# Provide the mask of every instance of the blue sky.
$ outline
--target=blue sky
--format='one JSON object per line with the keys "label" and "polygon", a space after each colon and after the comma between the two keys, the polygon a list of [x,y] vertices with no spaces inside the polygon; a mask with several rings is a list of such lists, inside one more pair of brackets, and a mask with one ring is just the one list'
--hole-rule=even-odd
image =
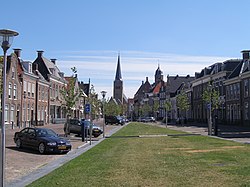
{"label": "blue sky", "polygon": [[59,69],[67,75],[71,74],[70,68],[74,66],[78,69],[78,77],[80,81],[88,82],[89,77],[97,93],[104,89],[108,92],[107,97],[112,96],[112,88],[115,75],[118,51],[121,53],[121,67],[125,94],[132,98],[146,76],[153,83],[155,71],[159,63],[164,75],[164,80],[168,75],[191,75],[205,67],[217,62],[232,58],[241,58],[240,50],[249,49],[250,39],[249,29],[250,1],[246,0],[141,0],[74,0],[70,1],[48,0],[39,1],[29,0],[24,1],[13,0],[1,2],[1,12],[0,27],[16,30],[20,35],[14,39],[12,48],[22,48],[22,59],[33,61],[36,57],[36,50],[44,50],[44,56],[49,59],[56,58]]}

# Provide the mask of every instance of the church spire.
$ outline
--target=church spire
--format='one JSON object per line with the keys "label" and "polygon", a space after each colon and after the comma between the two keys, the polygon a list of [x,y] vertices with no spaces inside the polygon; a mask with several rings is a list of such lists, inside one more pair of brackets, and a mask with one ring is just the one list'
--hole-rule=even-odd
{"label": "church spire", "polygon": [[121,70],[120,63],[120,53],[118,53],[118,59],[116,73],[115,80],[122,80]]}

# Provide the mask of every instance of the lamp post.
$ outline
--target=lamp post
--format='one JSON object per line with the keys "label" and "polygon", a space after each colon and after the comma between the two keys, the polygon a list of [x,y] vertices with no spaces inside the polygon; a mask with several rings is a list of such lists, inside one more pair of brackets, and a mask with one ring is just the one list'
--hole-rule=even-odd
{"label": "lamp post", "polygon": [[10,30],[5,29],[1,29],[0,32],[0,43],[4,53],[3,65],[2,74],[2,88],[1,107],[2,110],[1,115],[1,133],[0,152],[0,157],[1,163],[0,172],[1,178],[0,185],[1,187],[4,186],[4,182],[5,174],[4,169],[5,171],[5,103],[6,83],[6,76],[7,58],[7,54],[6,56],[7,51],[10,47],[12,43],[14,36],[17,36],[18,34],[17,32]]}
{"label": "lamp post", "polygon": [[105,91],[101,91],[101,92],[103,99],[102,97],[102,102],[103,108],[102,106],[103,109],[103,113],[102,111],[103,117],[103,138],[105,138],[105,119],[104,106],[105,97],[107,92]]}
{"label": "lamp post", "polygon": [[208,135],[212,135],[212,92],[213,90],[212,85],[208,85],[209,91],[209,95],[210,99],[209,104],[209,116],[208,131]]}

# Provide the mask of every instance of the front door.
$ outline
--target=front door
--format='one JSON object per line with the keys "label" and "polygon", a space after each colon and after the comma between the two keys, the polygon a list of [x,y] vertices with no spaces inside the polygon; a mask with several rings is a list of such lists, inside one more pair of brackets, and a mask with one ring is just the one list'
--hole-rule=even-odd
{"label": "front door", "polygon": [[19,120],[20,114],[18,110],[17,112],[16,119],[16,123],[19,128],[20,126],[20,118]]}

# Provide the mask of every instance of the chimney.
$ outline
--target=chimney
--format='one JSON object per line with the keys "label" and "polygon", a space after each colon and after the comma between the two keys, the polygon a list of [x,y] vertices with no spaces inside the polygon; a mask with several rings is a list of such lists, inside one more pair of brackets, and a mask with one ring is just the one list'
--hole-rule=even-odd
{"label": "chimney", "polygon": [[58,59],[50,59],[53,64],[56,64],[56,60]]}
{"label": "chimney", "polygon": [[13,48],[14,52],[18,58],[21,56],[21,49],[14,49]]}
{"label": "chimney", "polygon": [[144,81],[142,81],[142,86],[144,83]]}
{"label": "chimney", "polygon": [[44,51],[40,50],[38,52],[37,50],[38,58],[41,58],[43,54]]}
{"label": "chimney", "polygon": [[146,77],[146,82],[148,82],[148,77]]}
{"label": "chimney", "polygon": [[249,56],[250,50],[243,50],[241,51],[243,59],[244,60],[249,59]]}

